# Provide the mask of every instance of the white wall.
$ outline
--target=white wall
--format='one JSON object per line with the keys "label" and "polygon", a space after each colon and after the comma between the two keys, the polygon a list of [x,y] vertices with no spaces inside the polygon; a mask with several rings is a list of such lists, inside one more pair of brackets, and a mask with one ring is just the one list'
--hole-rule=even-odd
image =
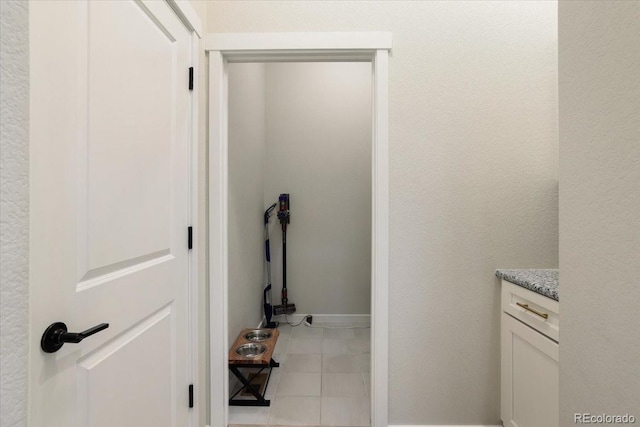
{"label": "white wall", "polygon": [[0,5],[0,128],[1,154],[0,173],[1,179],[0,202],[0,395],[0,426],[5,427],[23,427],[27,425],[28,328],[28,202],[29,198],[28,131],[29,91],[28,2],[2,1]]}
{"label": "white wall", "polygon": [[[558,266],[557,199],[557,4],[553,2],[509,2],[279,1],[215,1],[208,5],[208,31],[213,32],[346,31],[393,31],[394,45],[390,59],[390,402],[391,424],[499,424],[499,282],[494,276],[494,268],[551,267]],[[417,352],[430,362],[417,364],[408,355]]]}
{"label": "white wall", "polygon": [[560,231],[561,311],[562,333],[560,349],[560,394],[562,426],[574,425],[574,412],[611,415],[630,413],[640,420],[640,224],[640,2],[619,1],[615,2],[562,1],[559,8],[560,185]]}
{"label": "white wall", "polygon": [[[290,302],[296,304],[298,314],[370,314],[371,286],[371,118],[371,63],[336,63],[271,63],[266,65],[266,172],[264,190],[265,204],[277,202],[279,193],[291,193],[291,221],[287,234],[287,283]],[[275,303],[280,304],[282,281],[282,235],[279,223],[274,217],[271,229],[272,267]]]}
{"label": "white wall", "polygon": [[257,327],[262,317],[262,292],[265,282],[263,273],[264,259],[263,216],[265,202],[263,196],[263,186],[265,175],[265,64],[230,64],[229,71],[229,191],[228,232],[229,252],[228,331],[229,344],[233,342],[243,328]]}

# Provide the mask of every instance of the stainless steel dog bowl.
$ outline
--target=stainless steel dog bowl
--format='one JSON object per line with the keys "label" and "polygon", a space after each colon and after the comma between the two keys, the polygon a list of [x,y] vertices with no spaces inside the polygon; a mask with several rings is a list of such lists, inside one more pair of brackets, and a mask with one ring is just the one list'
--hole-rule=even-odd
{"label": "stainless steel dog bowl", "polygon": [[263,341],[268,339],[273,335],[268,330],[264,330],[258,329],[257,330],[253,330],[249,332],[244,335],[244,338],[250,341],[257,342]]}
{"label": "stainless steel dog bowl", "polygon": [[252,343],[248,343],[240,346],[235,350],[238,355],[245,357],[256,357],[262,355],[266,350],[266,346],[262,344]]}

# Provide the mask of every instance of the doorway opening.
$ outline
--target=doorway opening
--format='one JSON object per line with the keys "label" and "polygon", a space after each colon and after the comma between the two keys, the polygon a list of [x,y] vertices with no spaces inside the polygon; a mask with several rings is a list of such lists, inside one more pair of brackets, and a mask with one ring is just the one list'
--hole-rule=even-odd
{"label": "doorway opening", "polygon": [[[233,333],[230,327],[230,266],[231,249],[229,231],[232,200],[230,170],[230,136],[234,118],[230,117],[229,74],[234,63],[266,63],[275,67],[284,62],[294,62],[300,66],[310,62],[324,64],[335,62],[345,63],[362,62],[367,63],[371,81],[369,121],[371,125],[369,139],[369,196],[370,244],[367,258],[370,262],[370,286],[371,329],[362,328],[366,313],[356,313],[363,317],[350,323],[353,329],[324,329],[301,326],[294,331],[307,331],[311,334],[323,334],[327,331],[328,338],[339,340],[341,334],[358,334],[361,339],[351,341],[370,344],[371,379],[369,384],[371,425],[386,426],[388,419],[388,179],[388,52],[391,47],[391,35],[387,33],[312,33],[290,34],[268,34],[214,34],[208,36],[210,106],[209,110],[210,148],[209,212],[210,216],[210,319],[211,425],[217,427],[232,423],[227,404],[230,396],[228,356]],[[290,301],[299,304],[299,310],[287,319],[273,319],[294,324],[305,320],[304,314],[317,314],[314,298],[296,297],[302,288],[292,282]],[[272,189],[262,189],[263,204],[269,204],[275,193],[288,193],[287,189],[280,190],[275,182]],[[330,315],[320,319],[315,316],[311,324],[325,324],[331,321]],[[292,201],[291,208],[292,215],[296,215],[296,192],[289,192]],[[273,299],[276,305],[280,300],[279,286],[274,286]],[[366,366],[367,356],[363,356],[357,367]],[[303,205],[298,205],[300,215],[305,214]],[[291,220],[290,233],[294,230],[295,220]],[[303,192],[297,190],[300,200],[304,200]],[[332,207],[327,207],[329,217]],[[323,352],[319,354],[321,365]],[[363,383],[365,377],[360,373]]]}
{"label": "doorway opening", "polygon": [[[337,62],[290,62],[230,63],[228,70],[229,125],[228,184],[228,243],[229,247],[227,337],[230,347],[229,424],[370,426],[370,401],[371,228],[372,86],[371,62]],[[261,362],[280,365],[255,367],[256,357],[238,356],[233,348],[245,344],[244,333],[253,328],[277,329],[278,336],[260,341],[272,355]],[[250,379],[256,390],[251,393],[246,382]]]}

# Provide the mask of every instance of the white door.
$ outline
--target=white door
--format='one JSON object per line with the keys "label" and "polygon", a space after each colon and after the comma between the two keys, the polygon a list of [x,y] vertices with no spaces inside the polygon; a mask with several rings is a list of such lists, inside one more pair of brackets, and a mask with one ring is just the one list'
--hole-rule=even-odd
{"label": "white door", "polygon": [[[191,34],[165,1],[35,1],[30,3],[31,98],[30,179],[31,206],[30,265],[30,427],[135,427],[188,426],[189,346],[188,304],[189,146],[190,95],[188,81],[191,58]],[[55,353],[45,353],[40,346],[42,333],[54,322],[64,322],[70,332],[79,332],[105,322],[109,327],[77,343],[66,343]]]}

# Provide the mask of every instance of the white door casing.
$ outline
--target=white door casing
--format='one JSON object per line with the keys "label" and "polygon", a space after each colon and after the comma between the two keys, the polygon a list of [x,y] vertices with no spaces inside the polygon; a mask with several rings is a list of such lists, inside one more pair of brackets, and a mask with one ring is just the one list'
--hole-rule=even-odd
{"label": "white door casing", "polygon": [[228,419],[228,378],[227,355],[229,343],[227,337],[228,241],[227,230],[228,189],[228,62],[313,61],[366,61],[372,63],[373,77],[372,190],[372,302],[372,363],[371,422],[373,427],[388,427],[388,320],[389,268],[389,212],[388,87],[389,50],[392,46],[392,34],[388,32],[371,32],[357,33],[233,33],[207,34],[205,47],[209,61],[209,184],[209,284],[211,391],[211,427],[226,427]]}
{"label": "white door casing", "polygon": [[[193,34],[174,10],[175,1],[117,1],[31,2],[30,7],[30,216],[30,342],[29,425],[41,427],[104,427],[189,426],[195,418],[188,406],[188,386],[193,378],[193,342],[190,329],[190,270],[187,229],[193,220],[192,163],[194,103],[188,88],[189,67],[193,64]],[[55,353],[42,352],[39,337],[52,322],[65,322],[70,332],[79,332],[104,322],[110,327],[76,344],[66,344]]]}

